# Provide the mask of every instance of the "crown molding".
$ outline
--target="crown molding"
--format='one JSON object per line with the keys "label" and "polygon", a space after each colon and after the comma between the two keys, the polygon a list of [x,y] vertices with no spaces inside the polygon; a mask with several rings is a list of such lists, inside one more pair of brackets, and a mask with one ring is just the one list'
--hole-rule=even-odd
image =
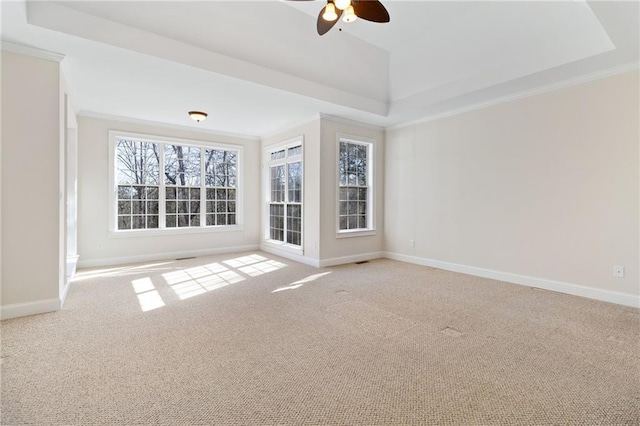
{"label": "crown molding", "polygon": [[38,58],[55,62],[60,63],[67,56],[60,53],[53,52],[38,48],[30,46],[20,44],[4,40],[0,42],[1,46],[1,50],[20,54]]}
{"label": "crown molding", "polygon": [[469,112],[538,95],[570,87],[613,76],[640,69],[640,62],[636,61],[629,63],[620,65],[551,84],[519,92],[487,101],[474,104],[455,109],[414,120],[385,127],[385,131],[400,129],[458,115]]}

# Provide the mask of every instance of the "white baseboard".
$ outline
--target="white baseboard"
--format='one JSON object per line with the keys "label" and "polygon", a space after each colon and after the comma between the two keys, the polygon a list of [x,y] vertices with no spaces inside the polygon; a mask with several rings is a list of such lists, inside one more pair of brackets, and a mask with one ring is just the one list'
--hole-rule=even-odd
{"label": "white baseboard", "polygon": [[377,252],[367,253],[349,256],[324,259],[321,260],[304,256],[281,250],[271,246],[262,244],[259,248],[263,251],[301,263],[314,267],[321,268],[356,262],[372,260],[384,257],[384,252]]}
{"label": "white baseboard", "polygon": [[384,252],[384,257],[395,260],[466,274],[486,278],[563,293],[633,307],[640,308],[640,296],[626,293],[611,291],[569,283],[533,277],[498,271],[419,257],[389,252]]}
{"label": "white baseboard", "polygon": [[272,254],[288,259],[311,266],[315,267],[319,267],[319,263],[318,259],[316,259],[293,253],[284,250],[280,250],[275,247],[263,244],[260,245],[260,250]]}
{"label": "white baseboard", "polygon": [[384,257],[385,252],[372,252],[370,253],[366,253],[355,255],[340,257],[325,259],[320,260],[320,267],[324,267],[340,265],[344,264],[357,262],[366,261],[377,259]]}
{"label": "white baseboard", "polygon": [[256,250],[260,248],[258,244],[253,245],[239,246],[210,249],[195,250],[176,252],[159,253],[153,254],[132,256],[89,259],[81,259],[78,263],[78,268],[86,268],[108,266],[114,266],[135,263],[190,257],[197,257],[210,255],[234,253]]}
{"label": "white baseboard", "polygon": [[55,298],[53,299],[49,299],[32,302],[4,305],[0,307],[0,319],[4,320],[14,318],[56,311],[61,309],[61,303],[60,299]]}

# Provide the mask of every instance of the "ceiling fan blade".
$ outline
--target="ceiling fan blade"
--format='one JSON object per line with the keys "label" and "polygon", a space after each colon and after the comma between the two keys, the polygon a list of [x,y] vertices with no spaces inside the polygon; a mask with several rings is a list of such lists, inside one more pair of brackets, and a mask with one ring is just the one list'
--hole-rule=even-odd
{"label": "ceiling fan blade", "polygon": [[318,16],[317,23],[317,31],[319,35],[324,35],[339,21],[343,11],[337,10],[336,11],[338,14],[338,18],[333,21],[328,21],[324,20],[322,16],[325,11],[326,7],[327,6],[323,7]]}
{"label": "ceiling fan blade", "polygon": [[379,0],[353,0],[352,3],[355,14],[360,18],[368,21],[382,23],[390,22],[390,15],[386,9]]}

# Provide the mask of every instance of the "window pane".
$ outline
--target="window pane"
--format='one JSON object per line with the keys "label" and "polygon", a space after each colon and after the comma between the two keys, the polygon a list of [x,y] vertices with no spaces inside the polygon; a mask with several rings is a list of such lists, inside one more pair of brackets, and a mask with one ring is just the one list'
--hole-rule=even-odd
{"label": "window pane", "polygon": [[145,202],[143,201],[133,201],[132,204],[132,213],[135,214],[144,214],[146,211],[145,206]]}
{"label": "window pane", "polygon": [[287,155],[290,157],[300,155],[302,154],[302,147],[300,144],[300,146],[289,148],[288,151]]}
{"label": "window pane", "polygon": [[270,238],[275,240],[282,241],[284,240],[284,205],[276,204],[270,204]]}
{"label": "window pane", "polygon": [[157,215],[159,212],[158,202],[156,201],[148,201],[147,204],[147,214]]}
{"label": "window pane", "polygon": [[301,202],[302,173],[302,162],[297,162],[288,164],[288,201],[293,202]]}
{"label": "window pane", "polygon": [[147,187],[146,192],[146,198],[149,200],[157,200],[159,197],[159,188],[155,187]]}
{"label": "window pane", "polygon": [[297,204],[287,204],[287,238],[286,242],[296,245],[300,245],[301,239],[301,205]]}
{"label": "window pane", "polygon": [[133,187],[127,186],[118,186],[118,198],[121,199],[128,199],[132,198],[133,192]]}
{"label": "window pane", "polygon": [[367,227],[367,218],[364,214],[363,216],[359,216],[359,222],[358,227],[362,229],[366,229]]}
{"label": "window pane", "polygon": [[201,148],[177,145],[165,145],[165,162],[164,166],[165,178],[165,183],[169,185],[187,186],[200,185],[200,156]]}
{"label": "window pane", "polygon": [[283,164],[279,166],[271,167],[271,179],[270,183],[271,187],[271,202],[284,202],[285,192],[285,169]]}
{"label": "window pane", "polygon": [[145,229],[146,227],[146,217],[144,216],[133,216],[132,219],[132,229]]}
{"label": "window pane", "polygon": [[156,215],[149,215],[151,216],[147,216],[147,228],[158,228],[159,226],[159,222],[158,218],[160,218]]}
{"label": "window pane", "polygon": [[177,221],[177,219],[175,215],[167,215],[166,218],[166,227],[176,227]]}
{"label": "window pane", "polygon": [[131,229],[131,217],[129,216],[122,216],[118,217],[118,228],[119,230],[126,229]]}
{"label": "window pane", "polygon": [[281,159],[285,157],[285,150],[281,150],[276,152],[271,153],[271,160],[276,160]]}
{"label": "window pane", "polygon": [[340,201],[339,204],[339,215],[347,215],[347,208],[348,202],[344,201]]}
{"label": "window pane", "polygon": [[205,150],[205,183],[207,186],[218,187],[235,187],[237,180],[237,154],[235,151],[215,150]]}
{"label": "window pane", "polygon": [[176,199],[176,188],[174,187],[168,187],[170,188],[166,188],[166,199]]}
{"label": "window pane", "polygon": [[159,182],[159,157],[158,144],[131,139],[120,138],[116,140],[116,184],[133,184],[146,185],[144,184],[157,185]]}
{"label": "window pane", "polygon": [[119,215],[126,214],[131,214],[131,201],[118,201],[118,213]]}

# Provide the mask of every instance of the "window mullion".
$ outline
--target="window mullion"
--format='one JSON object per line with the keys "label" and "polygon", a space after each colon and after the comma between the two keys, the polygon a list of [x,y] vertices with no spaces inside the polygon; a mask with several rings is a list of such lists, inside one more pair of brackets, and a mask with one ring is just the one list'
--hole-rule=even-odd
{"label": "window mullion", "polygon": [[159,229],[166,229],[166,201],[165,174],[165,143],[158,143],[159,147],[159,173],[159,216]]}
{"label": "window mullion", "polygon": [[200,213],[200,227],[206,227],[206,193],[205,170],[205,156],[206,148],[200,148]]}

